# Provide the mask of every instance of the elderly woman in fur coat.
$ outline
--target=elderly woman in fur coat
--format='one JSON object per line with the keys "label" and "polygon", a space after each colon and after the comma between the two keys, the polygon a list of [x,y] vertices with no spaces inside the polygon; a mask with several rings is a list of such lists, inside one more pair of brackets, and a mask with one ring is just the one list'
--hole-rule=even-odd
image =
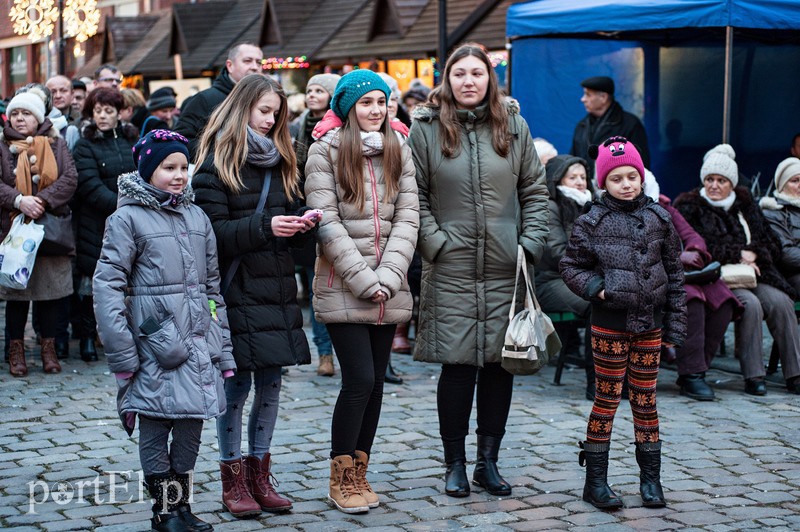
{"label": "elderly woman in fur coat", "polygon": [[744,313],[738,325],[737,350],[745,383],[745,392],[752,395],[766,395],[764,359],[762,351],[762,320],[766,320],[768,328],[777,344],[788,392],[800,395],[800,340],[794,308],[795,291],[780,272],[777,266],[781,258],[780,242],[769,226],[758,206],[746,188],[738,187],[738,168],[733,147],[722,143],[705,154],[700,176],[702,187],[680,195],[675,202],[676,208],[705,241],[712,258],[722,264],[746,264],[752,266],[757,276],[757,286],[753,288],[736,288],[732,291],[744,305]]}
{"label": "elderly woman in fur coat", "polygon": [[[74,165],[66,144],[45,114],[45,103],[35,92],[25,92],[15,96],[9,103],[6,110],[8,121],[3,129],[0,145],[0,242],[6,237],[11,227],[12,217],[20,213],[33,220],[38,220],[46,213],[61,215],[70,212],[67,205],[75,190],[77,177]],[[56,256],[38,255],[30,278],[24,290],[0,288],[0,299],[6,300],[6,328],[9,339],[9,366],[11,375],[18,377],[26,376],[28,371],[24,355],[24,335],[30,301],[37,301],[39,305],[42,365],[45,373],[59,373],[61,369],[55,350],[56,320],[58,300],[70,295],[73,291],[70,257],[65,254]]]}

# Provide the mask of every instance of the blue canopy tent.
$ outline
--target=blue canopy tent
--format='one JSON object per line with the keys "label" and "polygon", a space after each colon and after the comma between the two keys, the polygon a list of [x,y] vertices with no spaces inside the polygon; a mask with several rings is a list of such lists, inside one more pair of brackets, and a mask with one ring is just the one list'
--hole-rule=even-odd
{"label": "blue canopy tent", "polygon": [[550,140],[562,154],[569,151],[575,124],[586,114],[580,101],[582,78],[606,74],[616,80],[616,97],[625,109],[642,118],[648,133],[653,170],[663,191],[672,197],[698,185],[703,152],[721,142],[729,142],[736,150],[740,171],[751,177],[760,174],[762,187],[767,185],[779,161],[787,156],[793,135],[800,133],[800,2],[785,0],[539,0],[510,6],[507,17],[507,35],[511,45],[511,94],[519,100],[533,134]]}

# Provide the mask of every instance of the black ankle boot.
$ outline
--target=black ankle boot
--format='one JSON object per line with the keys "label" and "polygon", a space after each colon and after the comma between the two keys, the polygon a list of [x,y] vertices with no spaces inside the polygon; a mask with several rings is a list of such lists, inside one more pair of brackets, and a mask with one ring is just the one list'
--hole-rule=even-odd
{"label": "black ankle boot", "polygon": [[463,439],[457,442],[447,442],[443,441],[444,453],[446,466],[445,483],[445,492],[448,496],[455,497],[467,497],[470,493],[470,487],[466,472],[465,444]]}
{"label": "black ankle boot", "polygon": [[473,475],[473,484],[480,486],[487,490],[491,495],[502,496],[510,495],[512,489],[509,483],[504,480],[497,469],[497,462],[499,449],[501,442],[501,438],[477,435],[477,460]]}
{"label": "black ankle boot", "polygon": [[60,341],[56,340],[55,345],[55,350],[57,359],[61,360],[69,358],[69,343],[65,341]]}
{"label": "black ankle boot", "polygon": [[153,516],[151,519],[151,530],[158,532],[189,532],[195,529],[186,524],[179,514],[176,508],[176,504],[170,504],[170,501],[177,500],[176,486],[172,484],[174,480],[172,473],[166,473],[162,474],[150,475],[145,476],[145,482],[150,496],[155,500],[152,508]]}
{"label": "black ankle boot", "polygon": [[403,384],[403,379],[398,375],[394,371],[390,360],[386,368],[384,381],[391,384]]}
{"label": "black ankle boot", "polygon": [[610,443],[602,443],[580,442],[579,444],[582,450],[579,454],[579,464],[586,467],[586,477],[583,494],[583,500],[601,509],[617,509],[622,507],[622,502],[616,494],[612,491],[607,482]]}
{"label": "black ankle boot", "polygon": [[174,478],[179,482],[181,489],[179,500],[177,504],[177,513],[186,525],[192,530],[200,532],[209,532],[213,530],[212,525],[203,521],[193,514],[189,502],[192,491],[192,486],[190,474],[179,474],[175,473]]}
{"label": "black ankle boot", "polygon": [[640,492],[643,503],[643,506],[650,508],[659,508],[667,506],[660,481],[661,453],[661,441],[655,442],[636,443],[636,459],[640,469]]}
{"label": "black ankle boot", "polygon": [[86,362],[97,361],[98,359],[98,355],[96,350],[94,338],[92,337],[90,338],[82,338],[80,341],[80,356],[82,360]]}

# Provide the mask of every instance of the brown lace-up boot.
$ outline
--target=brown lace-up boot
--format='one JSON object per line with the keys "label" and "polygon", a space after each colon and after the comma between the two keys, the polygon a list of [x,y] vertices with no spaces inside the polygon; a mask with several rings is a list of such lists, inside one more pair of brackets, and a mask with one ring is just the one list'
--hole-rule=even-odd
{"label": "brown lace-up boot", "polygon": [[379,506],[379,496],[374,492],[366,478],[368,467],[369,456],[365,452],[356,450],[355,452],[356,456],[354,462],[356,470],[356,474],[355,481],[356,485],[360,491],[362,496],[367,501],[370,508],[374,508]]}
{"label": "brown lace-up boot", "polygon": [[55,347],[55,342],[54,338],[42,338],[41,343],[41,355],[43,366],[43,372],[53,374],[61,372],[61,367],[56,354]]}
{"label": "brown lace-up boot", "polygon": [[369,508],[369,504],[365,498],[361,495],[360,491],[355,482],[356,474],[356,470],[352,456],[347,455],[341,455],[331,459],[331,466],[329,492],[328,498],[329,502],[339,510],[345,513],[351,514],[368,512]]}
{"label": "brown lace-up boot", "polygon": [[261,514],[261,508],[257,501],[255,501],[250,492],[248,487],[242,459],[239,459],[220,462],[220,467],[223,491],[222,495],[223,505],[233,516],[238,518],[245,517],[257,516]]}
{"label": "brown lace-up boot", "polygon": [[261,460],[254,456],[250,456],[244,457],[244,466],[249,489],[254,499],[260,506],[263,511],[272,512],[284,512],[292,509],[292,502],[277,493],[274,486],[278,486],[278,482],[270,472],[271,460],[271,454],[267,452]]}
{"label": "brown lace-up boot", "polygon": [[24,341],[20,339],[9,341],[9,366],[10,374],[15,377],[22,377],[27,375],[28,371],[25,360],[24,349]]}

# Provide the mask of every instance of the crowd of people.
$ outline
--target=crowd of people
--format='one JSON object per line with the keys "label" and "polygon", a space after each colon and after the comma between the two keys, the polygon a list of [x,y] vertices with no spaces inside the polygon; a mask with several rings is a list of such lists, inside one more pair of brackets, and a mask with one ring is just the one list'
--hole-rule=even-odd
{"label": "crowd of people", "polygon": [[[517,103],[503,94],[484,47],[464,44],[448,58],[436,89],[417,84],[403,95],[392,77],[366,69],[312,75],[305,88],[305,111],[293,117],[282,85],[261,72],[262,51],[250,42],[233,45],[214,84],[177,107],[176,92],[165,86],[145,97],[135,89],[120,89],[123,74],[113,65],[101,65],[90,84],[60,76],[22,88],[7,102],[0,141],[0,241],[5,240],[17,215],[39,222],[71,219],[72,234],[56,252],[39,252],[25,289],[0,286],[0,299],[6,301],[5,350],[11,376],[27,376],[24,337],[30,304],[45,373],[61,372],[59,360],[69,356],[70,320],[83,362],[97,361],[99,344],[119,386],[118,411],[129,436],[139,425],[139,450],[146,486],[153,499],[153,530],[212,530],[192,513],[189,501],[204,419],[216,419],[223,506],[236,518],[290,510],[293,502],[277,492],[270,447],[278,422],[282,376],[289,366],[312,363],[298,296],[297,272],[307,277],[318,376],[341,374],[341,389],[331,417],[329,503],[343,513],[364,513],[382,502],[366,478],[387,382],[402,383],[391,367],[391,352],[410,352],[409,324],[416,322],[414,360],[441,365],[436,401],[445,470],[444,493],[455,498],[470,495],[466,447],[474,396],[477,409],[477,454],[471,483],[493,495],[509,496],[513,489],[497,469],[512,398],[514,376],[503,368],[501,355],[516,282],[518,251],[534,266],[536,290],[545,312],[572,312],[586,329],[586,397],[593,403],[578,461],[587,468],[583,499],[604,510],[623,506],[607,482],[613,421],[622,398],[630,398],[642,502],[647,508],[667,505],[660,481],[661,447],[655,389],[662,357],[677,362],[679,393],[697,401],[715,399],[705,375],[731,321],[737,322],[736,348],[747,394],[765,395],[762,320],[772,333],[789,393],[800,394],[800,339],[794,305],[800,291],[800,153],[793,152],[775,171],[772,193],[758,202],[740,182],[735,150],[725,143],[710,149],[702,162],[699,187],[670,201],[650,171],[646,133],[640,121],[614,101],[614,81],[604,76],[582,81],[586,117],[576,125],[571,153],[561,155],[543,139],[534,139]],[[247,406],[247,451],[241,447]]]}

